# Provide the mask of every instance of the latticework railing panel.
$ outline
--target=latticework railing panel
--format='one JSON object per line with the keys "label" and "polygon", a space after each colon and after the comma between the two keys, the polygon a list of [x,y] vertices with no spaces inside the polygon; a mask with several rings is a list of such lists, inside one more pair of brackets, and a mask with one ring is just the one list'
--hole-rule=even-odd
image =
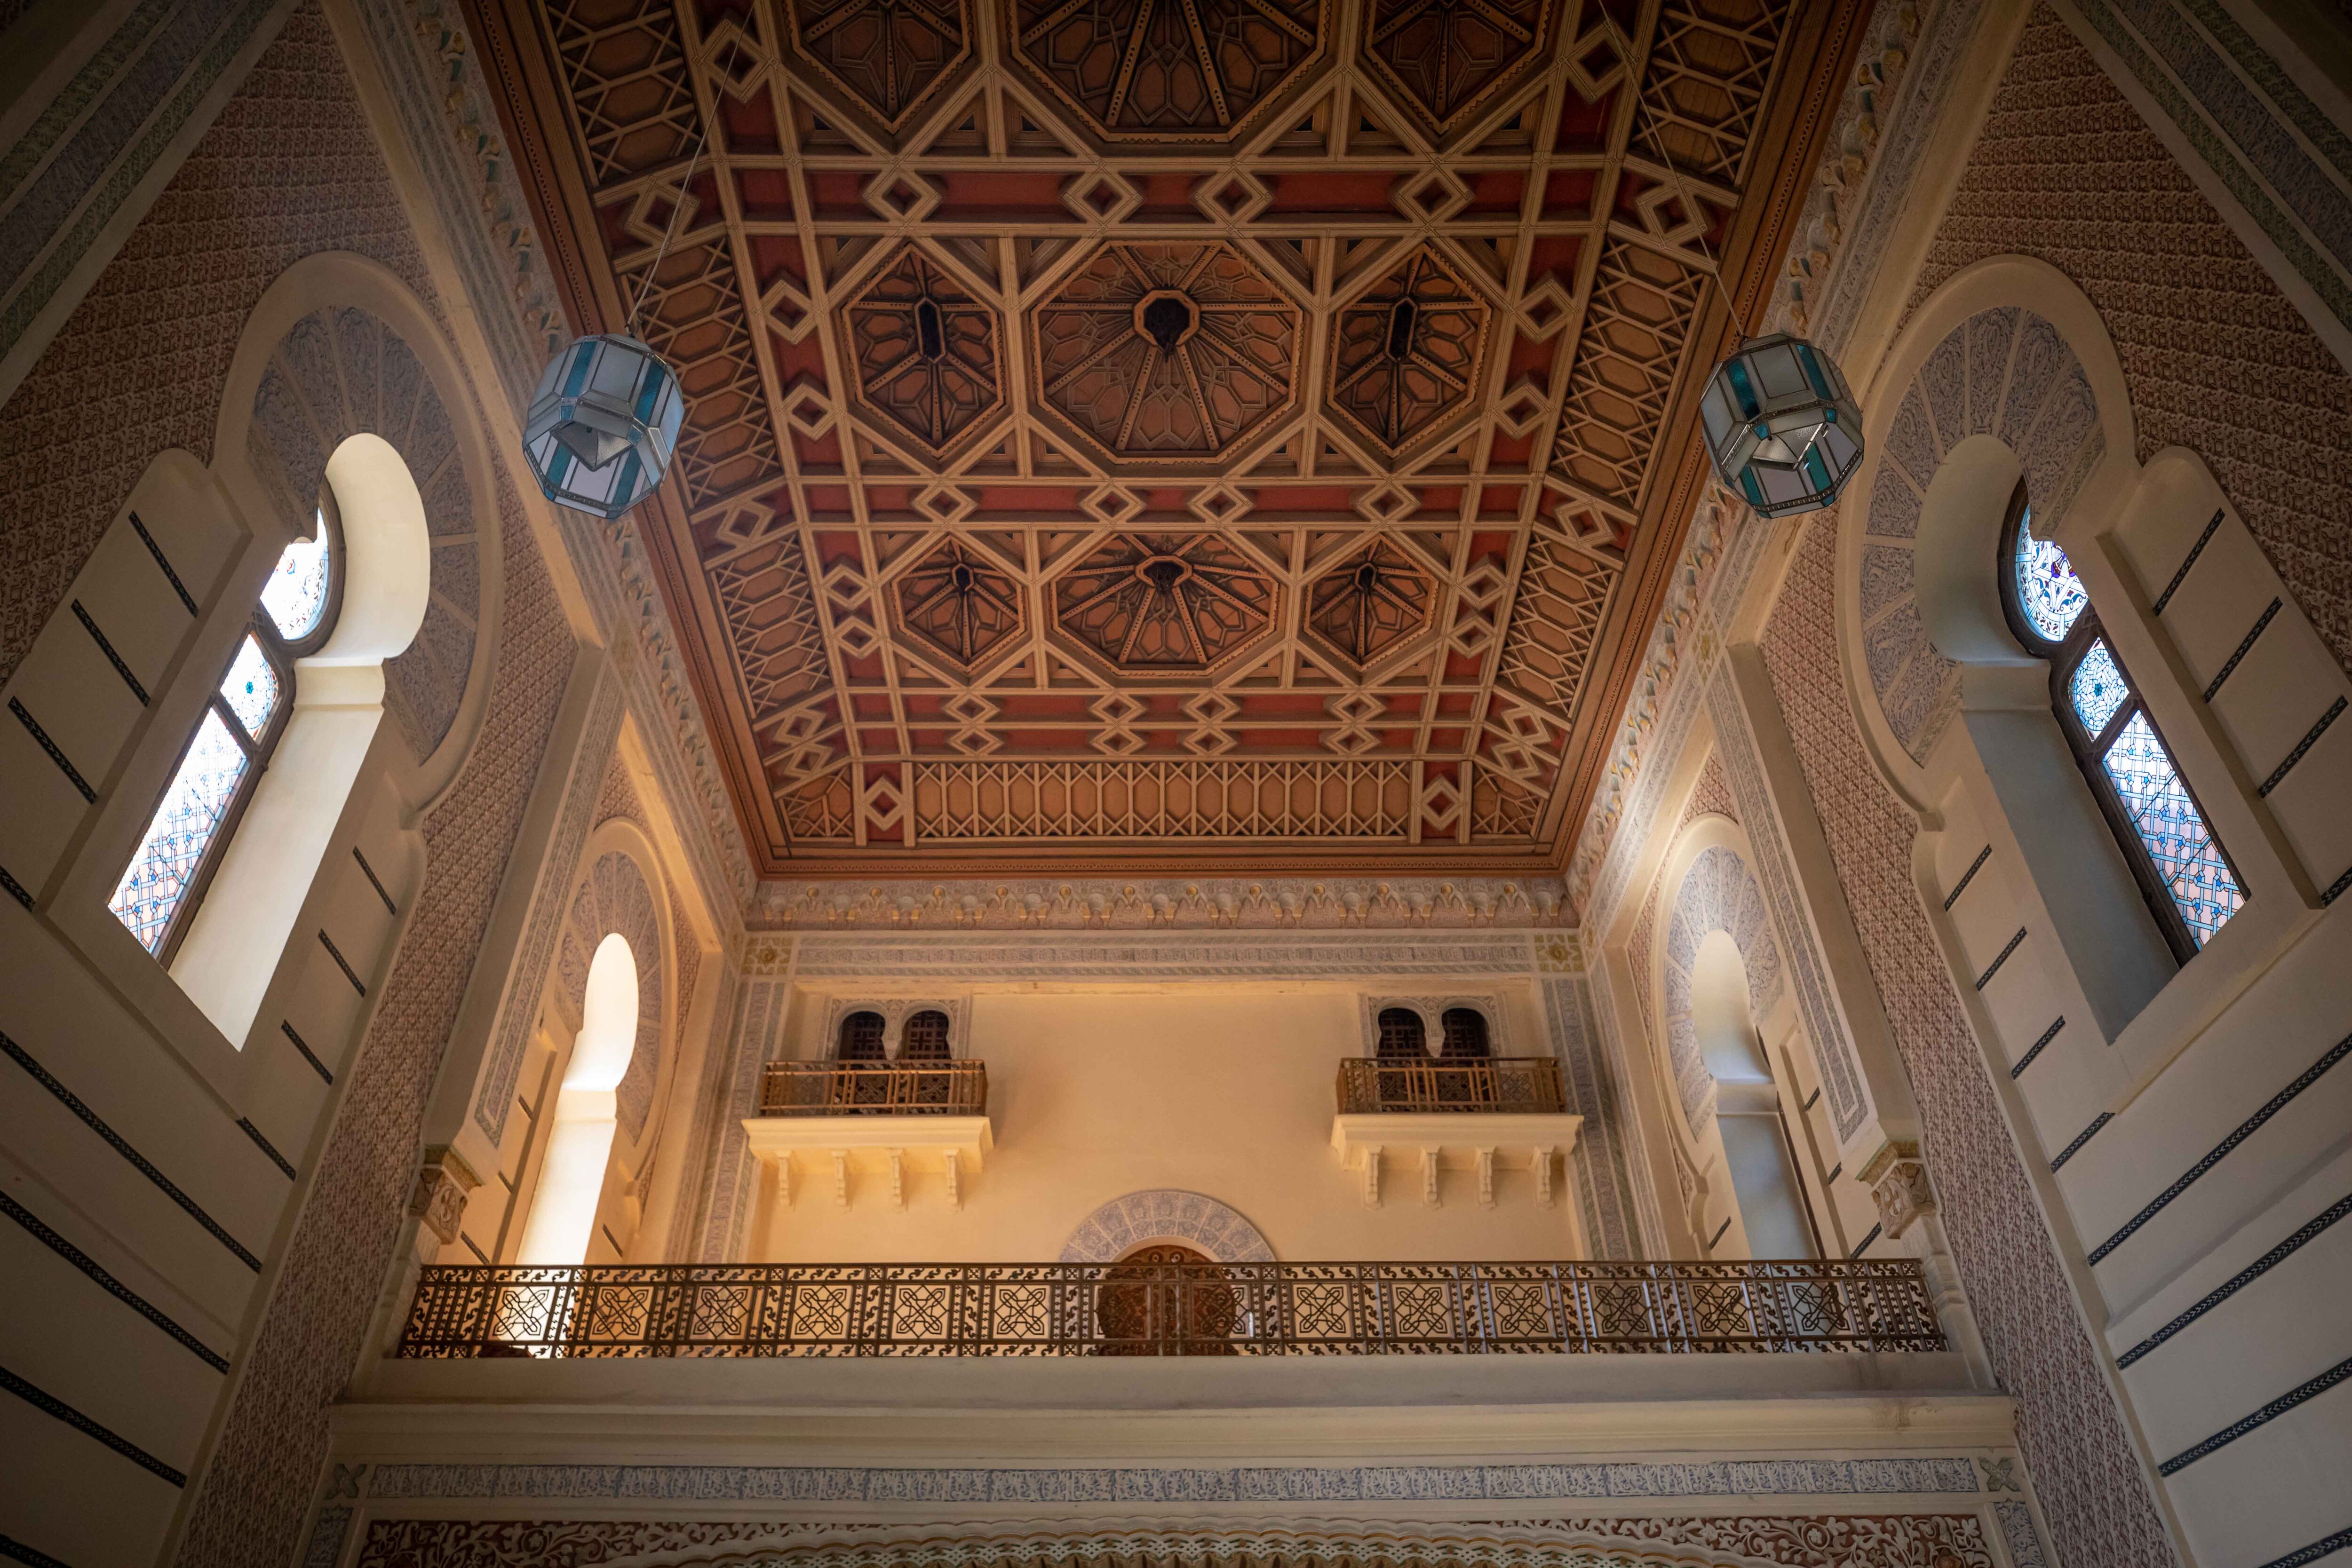
{"label": "latticework railing panel", "polygon": [[1561,1113],[1567,1109],[1556,1059],[1543,1058],[1448,1059],[1352,1058],[1341,1061],[1336,1092],[1342,1113]]}
{"label": "latticework railing panel", "polygon": [[396,1354],[407,1358],[532,1357],[1249,1355],[1925,1352],[1948,1348],[1915,1260],[1713,1262],[927,1264],[426,1267]]}
{"label": "latticework railing panel", "polygon": [[987,1088],[984,1062],[967,1060],[887,1062],[772,1061],[763,1067],[760,1104],[762,1116],[790,1117],[853,1114],[934,1114],[977,1115],[985,1113]]}

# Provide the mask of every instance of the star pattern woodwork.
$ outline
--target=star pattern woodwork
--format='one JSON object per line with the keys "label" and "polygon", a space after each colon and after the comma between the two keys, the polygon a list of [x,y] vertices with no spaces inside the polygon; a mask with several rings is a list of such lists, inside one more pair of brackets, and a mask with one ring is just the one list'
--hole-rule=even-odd
{"label": "star pattern woodwork", "polygon": [[1542,873],[1558,869],[1594,789],[1706,473],[1695,403],[1714,359],[1762,308],[1856,45],[1864,0],[464,0],[577,322],[602,329],[627,319],[677,367],[688,407],[672,476],[639,516],[755,857],[771,873],[985,874],[992,869]]}

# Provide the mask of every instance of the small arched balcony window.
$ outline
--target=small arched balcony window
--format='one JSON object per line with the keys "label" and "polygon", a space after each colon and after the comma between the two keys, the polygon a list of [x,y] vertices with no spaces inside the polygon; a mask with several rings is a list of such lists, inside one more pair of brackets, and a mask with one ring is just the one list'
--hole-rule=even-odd
{"label": "small arched balcony window", "polygon": [[836,1051],[837,1060],[846,1062],[880,1062],[886,1059],[885,1042],[886,1024],[881,1013],[862,1009],[845,1015],[839,1026]]}
{"label": "small arched balcony window", "polygon": [[295,660],[324,645],[333,630],[341,600],[341,559],[334,528],[323,508],[315,515],[313,534],[287,546],[260,593],[255,612],[185,744],[169,784],[108,905],[149,952],[168,962],[193,916],[294,709]]}
{"label": "small arched balcony window", "polygon": [[940,1061],[950,1059],[950,1021],[946,1013],[936,1009],[923,1009],[907,1019],[899,1057],[900,1061]]}
{"label": "small arched balcony window", "polygon": [[2003,601],[2012,632],[2028,650],[2051,660],[2053,700],[2058,721],[2177,960],[2185,963],[2245,904],[2244,888],[2105,632],[2083,585],[2059,545],[2032,538],[2021,485],[2002,539]]}
{"label": "small arched balcony window", "polygon": [[1389,1008],[1381,1010],[1377,1017],[1377,1051],[1379,1059],[1384,1061],[1419,1061],[1426,1057],[1425,1030],[1420,1015],[1409,1008]]}
{"label": "small arched balcony window", "polygon": [[1453,1008],[1445,1010],[1441,1017],[1441,1056],[1449,1059],[1484,1060],[1490,1055],[1487,1023],[1484,1014],[1473,1008]]}

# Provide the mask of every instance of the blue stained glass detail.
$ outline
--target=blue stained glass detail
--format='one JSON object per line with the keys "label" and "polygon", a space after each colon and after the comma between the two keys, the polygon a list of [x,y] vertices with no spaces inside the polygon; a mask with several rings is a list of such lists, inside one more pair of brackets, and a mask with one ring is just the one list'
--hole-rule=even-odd
{"label": "blue stained glass detail", "polygon": [[2086,733],[2094,738],[2101,735],[2130,695],[2130,687],[2104,638],[2093,643],[2076,668],[2070,683],[2071,699]]}
{"label": "blue stained glass detail", "polygon": [[2030,532],[2030,508],[2019,528],[2014,568],[2021,603],[2028,622],[2045,641],[2061,642],[2089,604],[2087,594],[2063,549],[2053,543],[2034,538]]}
{"label": "blue stained glass detail", "polygon": [[2221,854],[2207,823],[2183,783],[2169,755],[2143,712],[2134,714],[2102,759],[2105,767],[2185,923],[2200,948],[2245,903],[2245,894]]}
{"label": "blue stained glass detail", "polygon": [[152,954],[157,950],[247,766],[247,754],[216,710],[207,707],[202,726],[108,905]]}
{"label": "blue stained glass detail", "polygon": [[293,542],[286,548],[261,593],[261,604],[283,638],[295,643],[315,631],[325,609],[329,580],[329,542],[323,518],[317,525],[316,538]]}
{"label": "blue stained glass detail", "polygon": [[260,738],[278,704],[280,680],[253,635],[248,633],[221,685],[221,695],[250,737]]}

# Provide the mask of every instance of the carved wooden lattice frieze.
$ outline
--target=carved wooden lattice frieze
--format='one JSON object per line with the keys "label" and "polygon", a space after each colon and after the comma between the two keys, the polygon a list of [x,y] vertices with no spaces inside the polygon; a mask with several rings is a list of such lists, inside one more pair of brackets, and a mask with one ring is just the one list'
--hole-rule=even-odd
{"label": "carved wooden lattice frieze", "polygon": [[1863,9],[1860,0],[472,0],[471,21],[500,37],[510,134],[583,325],[635,329],[677,365],[688,406],[672,482],[644,517],[701,700],[762,865],[972,874],[1009,862],[1171,870],[1276,851],[1298,866],[1533,872],[1553,866],[1595,783],[1705,461],[1690,438],[1698,384],[1727,336],[1722,292],[1753,302],[1776,267]]}

